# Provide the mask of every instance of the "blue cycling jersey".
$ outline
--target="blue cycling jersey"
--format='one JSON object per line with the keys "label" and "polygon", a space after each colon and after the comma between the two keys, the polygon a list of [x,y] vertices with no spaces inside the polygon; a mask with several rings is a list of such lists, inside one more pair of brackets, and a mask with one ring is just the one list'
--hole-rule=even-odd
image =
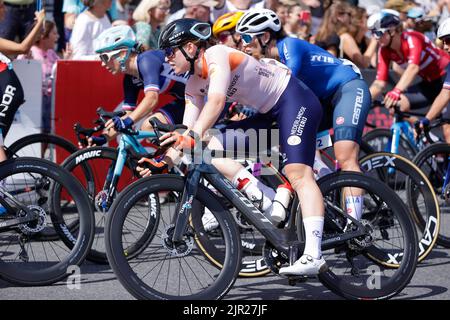
{"label": "blue cycling jersey", "polygon": [[173,96],[177,99],[184,99],[184,95],[185,85],[188,78],[188,74],[180,75],[175,74],[173,70],[169,64],[165,63],[165,57],[163,51],[159,50],[151,50],[138,55],[137,60],[137,67],[139,74],[139,78],[136,78],[130,75],[126,75],[123,80],[124,94],[124,99],[123,110],[133,110],[136,106],[139,92],[142,88],[146,92],[151,91],[155,91],[159,93],[165,93]]}
{"label": "blue cycling jersey", "polygon": [[351,65],[344,64],[343,60],[338,59],[324,49],[300,39],[287,37],[277,42],[277,46],[279,53],[281,62],[288,66],[296,77],[304,82],[316,95],[321,100],[329,97],[341,86],[351,80],[360,78],[360,75],[354,71]]}

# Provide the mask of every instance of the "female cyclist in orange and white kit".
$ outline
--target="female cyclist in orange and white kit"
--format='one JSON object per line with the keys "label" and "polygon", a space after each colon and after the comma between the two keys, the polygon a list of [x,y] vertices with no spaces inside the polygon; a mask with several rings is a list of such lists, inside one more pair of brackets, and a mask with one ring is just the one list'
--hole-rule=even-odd
{"label": "female cyclist in orange and white kit", "polygon": [[[304,253],[297,262],[280,270],[280,274],[301,275],[314,275],[326,269],[326,263],[321,254],[321,244],[324,216],[323,198],[314,178],[312,167],[315,154],[316,133],[322,116],[322,108],[318,99],[306,85],[291,75],[288,68],[272,60],[259,61],[239,51],[222,45],[218,45],[207,48],[207,42],[211,34],[211,25],[192,19],[180,19],[168,24],[162,32],[159,41],[159,47],[165,51],[166,58],[177,74],[189,71],[191,75],[187,82],[185,92],[186,105],[183,122],[189,129],[183,134],[172,132],[161,137],[162,145],[171,145],[177,149],[190,148],[195,144],[194,135],[205,139],[208,130],[213,126],[220,115],[226,101],[237,102],[251,106],[259,112],[255,116],[232,124],[227,128],[234,129],[269,129],[272,122],[277,122],[280,129],[280,148],[285,155],[285,171],[290,183],[299,196],[306,234],[306,241]],[[253,177],[240,164],[231,159],[215,159],[212,164],[237,187],[240,180]],[[244,191],[249,196],[252,186]]]}

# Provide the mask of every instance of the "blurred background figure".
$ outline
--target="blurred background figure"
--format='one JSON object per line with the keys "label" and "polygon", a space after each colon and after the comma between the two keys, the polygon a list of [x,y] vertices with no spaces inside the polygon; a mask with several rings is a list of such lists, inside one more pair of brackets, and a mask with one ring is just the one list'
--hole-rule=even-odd
{"label": "blurred background figure", "polygon": [[112,4],[112,0],[83,0],[83,3],[88,9],[79,14],[76,19],[75,22],[70,40],[73,52],[73,59],[78,60],[93,60],[97,59],[94,49],[93,43],[95,38],[103,31],[111,27],[111,23],[106,13]]}
{"label": "blurred background figure", "polygon": [[3,19],[0,23],[0,38],[7,39],[15,42],[17,36],[19,41],[22,41],[30,31],[34,24],[34,20],[35,16],[34,13],[36,9],[36,0],[3,0],[3,4],[6,11]]}
{"label": "blurred background figure", "polygon": [[142,0],[133,13],[133,19],[135,22],[133,28],[136,34],[137,41],[142,45],[145,50],[158,48],[158,39],[161,31],[161,27],[163,26],[170,9],[171,4],[171,0]]}
{"label": "blurred background figure", "polygon": [[[59,39],[59,35],[56,28],[56,24],[52,21],[46,20],[44,24],[44,29],[40,37],[32,47],[28,53],[18,56],[18,59],[32,59],[40,61],[42,64],[42,94],[43,98],[42,103],[42,131],[45,133],[51,133],[51,107],[53,72],[53,68],[55,67],[56,61],[60,59],[55,50],[56,45]],[[63,59],[70,59],[72,53],[69,47],[69,50],[63,52]]]}

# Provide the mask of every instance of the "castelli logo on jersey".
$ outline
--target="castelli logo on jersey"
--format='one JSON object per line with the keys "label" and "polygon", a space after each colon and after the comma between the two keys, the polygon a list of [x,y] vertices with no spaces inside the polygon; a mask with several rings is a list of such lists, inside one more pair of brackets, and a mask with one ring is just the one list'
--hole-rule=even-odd
{"label": "castelli logo on jersey", "polygon": [[336,120],[336,124],[338,125],[342,125],[345,121],[344,117],[338,117]]}

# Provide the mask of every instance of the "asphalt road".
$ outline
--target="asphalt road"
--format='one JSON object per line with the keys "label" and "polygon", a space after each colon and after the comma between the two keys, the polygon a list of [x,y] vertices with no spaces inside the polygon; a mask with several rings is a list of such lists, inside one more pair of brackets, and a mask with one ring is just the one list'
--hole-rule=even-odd
{"label": "asphalt road", "polygon": [[[0,300],[6,300],[30,299],[71,300],[126,300],[134,298],[121,286],[109,266],[101,266],[86,262],[81,269],[81,280],[79,288],[69,288],[66,281],[45,287],[14,287],[0,279]],[[286,280],[274,275],[269,275],[260,278],[238,279],[232,289],[225,298],[232,300],[293,300],[340,299],[334,294],[321,285],[317,280],[312,280],[293,287],[288,285]],[[448,274],[450,262],[450,249],[445,249],[438,247],[432,252],[428,258],[419,265],[411,282],[395,299],[422,300],[431,300],[450,299],[450,278]]]}

